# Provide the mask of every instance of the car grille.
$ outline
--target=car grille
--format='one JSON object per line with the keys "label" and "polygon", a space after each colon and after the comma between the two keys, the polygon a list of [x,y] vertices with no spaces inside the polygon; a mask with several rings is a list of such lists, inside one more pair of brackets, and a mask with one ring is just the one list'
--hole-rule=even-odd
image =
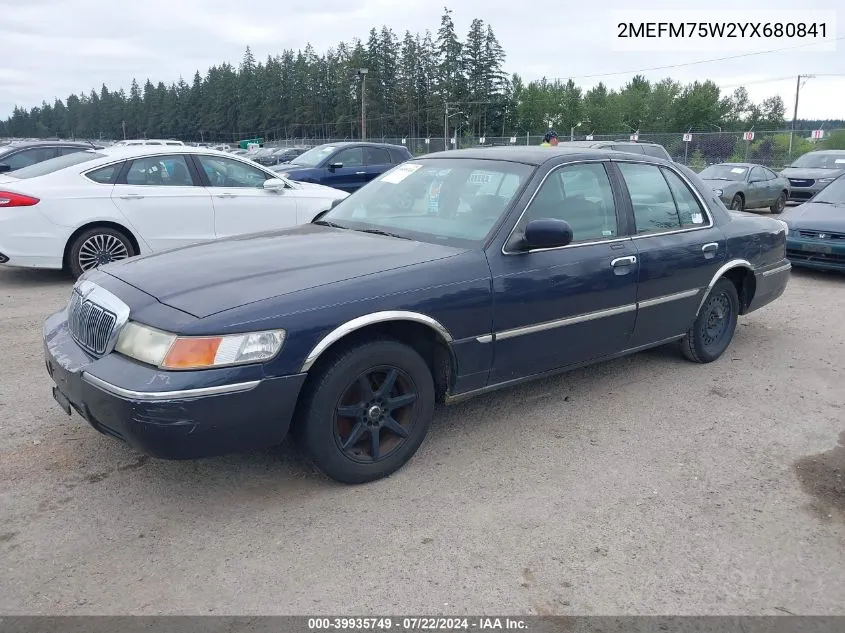
{"label": "car grille", "polygon": [[88,351],[96,355],[102,355],[106,353],[117,319],[116,315],[91,301],[83,298],[75,289],[72,294],[68,310],[68,325],[72,336],[77,343]]}
{"label": "car grille", "polygon": [[812,179],[789,179],[790,185],[798,187],[808,187],[812,186],[816,181]]}
{"label": "car grille", "polygon": [[845,240],[845,233],[840,233],[821,231],[800,230],[799,235],[805,238],[818,239]]}

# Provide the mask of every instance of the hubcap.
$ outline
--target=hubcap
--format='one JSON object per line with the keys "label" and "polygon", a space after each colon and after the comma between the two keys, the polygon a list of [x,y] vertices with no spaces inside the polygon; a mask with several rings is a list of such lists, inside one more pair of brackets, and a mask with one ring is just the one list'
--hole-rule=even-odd
{"label": "hubcap", "polygon": [[397,449],[409,437],[414,421],[414,407],[418,395],[414,383],[406,373],[396,367],[379,367],[367,371],[356,378],[344,391],[335,410],[334,434],[337,444],[346,457],[357,462],[372,463],[385,458]]}
{"label": "hubcap", "polygon": [[129,256],[128,250],[125,244],[115,236],[108,234],[97,234],[90,237],[84,242],[80,248],[78,259],[80,267],[85,271],[110,262],[124,259]]}

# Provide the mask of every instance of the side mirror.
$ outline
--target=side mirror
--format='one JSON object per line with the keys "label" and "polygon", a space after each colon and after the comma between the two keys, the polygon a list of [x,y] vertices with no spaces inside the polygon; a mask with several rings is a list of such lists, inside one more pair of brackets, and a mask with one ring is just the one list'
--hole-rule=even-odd
{"label": "side mirror", "polygon": [[328,167],[330,171],[335,171],[336,169],[340,169],[344,166],[342,162],[335,162],[329,164]]}
{"label": "side mirror", "polygon": [[287,184],[284,180],[277,178],[271,178],[264,181],[263,186],[264,190],[275,192],[282,191],[287,188]]}
{"label": "side mirror", "polygon": [[11,166],[7,164],[0,164],[0,173],[3,173],[11,171]]}
{"label": "side mirror", "polygon": [[342,202],[344,198],[341,198],[332,200],[330,205],[330,209],[334,209],[338,204]]}
{"label": "side mirror", "polygon": [[529,221],[525,228],[521,246],[523,250],[528,250],[559,247],[568,245],[573,240],[573,232],[571,227],[566,221],[558,219],[544,218]]}

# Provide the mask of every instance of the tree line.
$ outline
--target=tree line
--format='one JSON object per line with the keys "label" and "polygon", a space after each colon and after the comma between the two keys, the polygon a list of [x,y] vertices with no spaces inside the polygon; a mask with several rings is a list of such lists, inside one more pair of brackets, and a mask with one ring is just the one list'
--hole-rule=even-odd
{"label": "tree line", "polygon": [[233,141],[246,138],[358,138],[362,132],[360,114],[362,83],[358,69],[366,67],[365,92],[367,137],[441,137],[448,122],[450,135],[497,136],[540,134],[551,125],[562,135],[575,126],[578,134],[597,134],[701,131],[784,128],[785,108],[779,95],[754,104],[742,86],[725,96],[714,82],[707,80],[684,85],[669,78],[654,82],[637,75],[618,91],[601,83],[585,91],[571,79],[543,79],[527,82],[518,74],[508,75],[504,70],[506,55],[491,26],[475,18],[463,40],[457,34],[450,9],[445,8],[438,31],[413,34],[407,30],[401,38],[388,27],[372,28],[366,41],[353,38],[319,55],[310,44],[300,51],[287,50],[258,62],[248,46],[238,67],[226,62],[194,74],[191,84],[182,79],[172,84],[132,81],[128,90],[111,90],[106,86],[29,109],[16,107],[8,119],[0,122],[0,136],[120,139],[166,137],[192,141]]}

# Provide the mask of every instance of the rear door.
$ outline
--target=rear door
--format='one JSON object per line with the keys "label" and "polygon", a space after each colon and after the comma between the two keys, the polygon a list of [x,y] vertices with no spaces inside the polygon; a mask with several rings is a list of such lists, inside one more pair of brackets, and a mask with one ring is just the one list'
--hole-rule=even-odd
{"label": "rear door", "polygon": [[296,191],[292,188],[279,191],[272,191],[263,189],[264,181],[277,177],[247,162],[224,156],[196,154],[194,159],[211,196],[213,207],[213,222],[215,234],[218,238],[290,227],[297,225],[297,202]]}
{"label": "rear door", "polygon": [[385,148],[366,146],[363,149],[363,154],[365,166],[365,183],[370,181],[391,168],[393,167],[389,151]]}
{"label": "rear door", "polygon": [[208,190],[203,185],[184,154],[164,154],[128,160],[118,177],[111,194],[112,201],[153,251],[157,251],[214,239],[213,207]]}
{"label": "rear door", "polygon": [[628,195],[628,202],[635,226],[634,243],[639,261],[637,298],[638,310],[636,325],[632,339],[632,347],[647,345],[682,334],[690,327],[707,287],[719,268],[727,260],[726,240],[707,210],[702,196],[675,169],[651,164],[613,160],[617,176]]}

